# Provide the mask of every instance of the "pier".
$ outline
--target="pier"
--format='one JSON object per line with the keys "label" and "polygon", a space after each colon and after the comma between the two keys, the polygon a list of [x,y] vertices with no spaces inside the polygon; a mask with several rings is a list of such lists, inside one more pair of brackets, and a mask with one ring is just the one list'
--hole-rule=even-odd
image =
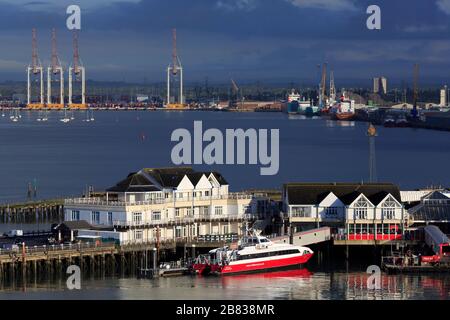
{"label": "pier", "polygon": [[54,200],[46,200],[29,202],[8,204],[0,204],[0,223],[30,223],[41,222],[45,223],[60,221],[64,218],[64,210],[63,206],[64,202],[63,199],[56,199]]}

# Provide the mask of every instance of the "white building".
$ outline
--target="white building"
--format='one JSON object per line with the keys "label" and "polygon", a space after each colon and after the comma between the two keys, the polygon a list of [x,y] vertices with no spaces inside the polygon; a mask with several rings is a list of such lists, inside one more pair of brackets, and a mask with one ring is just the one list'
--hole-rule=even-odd
{"label": "white building", "polygon": [[332,227],[332,233],[339,233],[348,240],[384,240],[401,238],[404,224],[407,218],[406,210],[402,204],[398,187],[392,184],[370,183],[365,184],[349,183],[291,183],[283,185],[283,210],[290,224],[299,229],[326,226]]}
{"label": "white building", "polygon": [[[266,214],[267,200],[263,197],[257,198],[249,194],[229,192],[229,184],[219,172],[196,172],[187,167],[174,167],[176,168],[143,169],[138,172],[129,174],[126,178],[107,190],[102,197],[65,199],[65,221],[85,220],[98,229],[108,232],[108,237],[118,239],[122,243],[140,241],[172,241],[179,238],[192,239],[202,235],[218,235],[241,234],[243,223],[246,219],[254,220]],[[84,230],[80,233],[87,235],[101,235],[99,230]],[[111,232],[120,234],[112,235]]]}
{"label": "white building", "polygon": [[438,104],[442,107],[445,107],[447,104],[447,86],[446,86],[440,90],[440,104]]}
{"label": "white building", "polygon": [[386,94],[387,92],[387,78],[383,77],[376,77],[374,78],[373,79],[373,92],[376,93],[381,93]]}

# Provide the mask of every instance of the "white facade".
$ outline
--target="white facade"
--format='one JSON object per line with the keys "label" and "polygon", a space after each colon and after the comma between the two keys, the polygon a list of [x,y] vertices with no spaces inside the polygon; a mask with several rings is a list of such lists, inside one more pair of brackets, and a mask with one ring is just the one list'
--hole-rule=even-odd
{"label": "white facade", "polygon": [[117,233],[126,233],[126,235],[118,236],[121,242],[134,241],[166,241],[178,238],[186,238],[191,239],[201,235],[241,234],[243,220],[249,215],[263,214],[257,211],[258,201],[265,201],[265,199],[257,199],[248,194],[228,192],[228,184],[221,184],[213,173],[203,174],[195,179],[186,174],[175,187],[160,186],[152,177],[141,170],[138,174],[152,182],[158,189],[138,192],[107,192],[103,198],[78,198],[65,200],[65,221],[85,220],[95,227],[105,227],[115,228]]}
{"label": "white facade", "polygon": [[372,204],[362,193],[350,205],[346,205],[331,192],[318,205],[304,205],[298,204],[292,205],[288,204],[287,209],[287,214],[292,222],[318,222],[333,221],[345,223],[350,221],[361,220],[383,220],[392,222],[402,220],[404,215],[404,210],[402,204],[397,201],[392,195],[388,195],[377,205]]}

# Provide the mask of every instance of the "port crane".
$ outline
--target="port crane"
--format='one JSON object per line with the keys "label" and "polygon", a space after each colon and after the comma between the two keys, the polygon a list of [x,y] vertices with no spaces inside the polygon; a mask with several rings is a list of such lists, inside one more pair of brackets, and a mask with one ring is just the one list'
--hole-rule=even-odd
{"label": "port crane", "polygon": [[[319,108],[321,109],[325,107],[326,99],[326,80],[327,68],[327,64],[326,62],[322,64],[321,81],[319,87]],[[320,69],[320,64],[319,67]]]}
{"label": "port crane", "polygon": [[330,87],[329,94],[330,98],[329,103],[331,105],[335,103],[336,101],[336,90],[334,80],[334,73],[332,69],[330,72]]}
{"label": "port crane", "polygon": [[[73,30],[73,64],[69,68],[69,85],[68,100],[69,108],[82,109],[86,109],[86,101],[85,94],[86,88],[85,81],[86,77],[85,72],[85,68],[82,63],[79,56],[78,41],[78,34],[77,30]],[[74,80],[81,81],[81,104],[73,104],[73,84]]]}
{"label": "port crane", "polygon": [[[44,76],[43,67],[38,57],[37,46],[37,41],[36,30],[34,27],[32,30],[32,59],[31,64],[27,68],[27,107],[32,109],[37,108],[44,108]],[[40,90],[40,98],[39,103],[32,103],[32,99],[31,86],[32,81],[31,77],[39,74]]]}
{"label": "port crane", "polygon": [[[167,67],[167,107],[172,108],[184,108],[183,83],[183,68],[181,62],[177,53],[177,39],[176,30],[175,27],[172,31],[172,60],[171,64]],[[174,83],[179,80],[179,89],[178,100],[175,94],[172,98],[171,96],[171,79]]]}
{"label": "port crane", "polygon": [[414,76],[413,74],[414,80],[413,78],[414,82],[413,88],[414,86],[413,97],[413,104],[412,115],[413,117],[417,117],[418,113],[417,107],[418,93],[418,87],[419,69],[419,65],[417,62],[414,66]]}
{"label": "port crane", "polygon": [[[60,61],[57,53],[56,40],[56,33],[55,29],[52,29],[52,48],[51,65],[47,69],[47,107],[50,109],[60,109],[64,108],[64,72]],[[60,92],[59,103],[52,103],[52,86],[53,76],[56,76],[59,75],[59,80],[57,76],[54,81],[58,82],[59,81],[60,85]]]}
{"label": "port crane", "polygon": [[236,82],[232,79],[231,80],[231,90],[233,94],[232,95],[232,99],[230,99],[230,107],[232,107],[240,101],[241,103],[241,108],[243,104],[242,90],[237,86]]}

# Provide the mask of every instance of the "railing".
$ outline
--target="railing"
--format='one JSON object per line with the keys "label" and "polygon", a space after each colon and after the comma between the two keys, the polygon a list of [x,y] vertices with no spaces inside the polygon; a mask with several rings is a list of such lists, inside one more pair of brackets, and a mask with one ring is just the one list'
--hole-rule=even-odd
{"label": "railing", "polygon": [[258,218],[258,215],[238,214],[225,214],[219,215],[210,214],[206,215],[199,215],[185,216],[182,218],[174,218],[155,220],[130,221],[117,220],[113,221],[113,226],[120,227],[129,227],[150,226],[154,225],[155,226],[165,224],[179,224],[188,223],[204,219],[208,220],[231,219],[240,219],[238,218],[247,219],[253,219]]}
{"label": "railing", "polygon": [[[27,255],[47,253],[61,251],[74,251],[72,250],[80,251],[88,249],[97,249],[101,250],[107,248],[115,248],[115,243],[96,243],[84,242],[82,243],[78,243],[46,245],[36,246],[25,246],[25,254]],[[12,248],[6,249],[0,249],[0,255],[6,255],[11,254],[20,255],[23,253],[23,249],[22,245],[18,244],[19,245],[12,245]]]}
{"label": "railing", "polygon": [[229,193],[225,195],[203,196],[196,197],[174,198],[163,198],[153,199],[142,201],[130,201],[108,200],[97,198],[69,198],[64,200],[64,205],[86,205],[109,206],[118,206],[122,207],[127,206],[131,206],[150,205],[168,203],[180,202],[193,201],[201,201],[235,199],[251,199],[254,197],[252,195],[244,193]]}

